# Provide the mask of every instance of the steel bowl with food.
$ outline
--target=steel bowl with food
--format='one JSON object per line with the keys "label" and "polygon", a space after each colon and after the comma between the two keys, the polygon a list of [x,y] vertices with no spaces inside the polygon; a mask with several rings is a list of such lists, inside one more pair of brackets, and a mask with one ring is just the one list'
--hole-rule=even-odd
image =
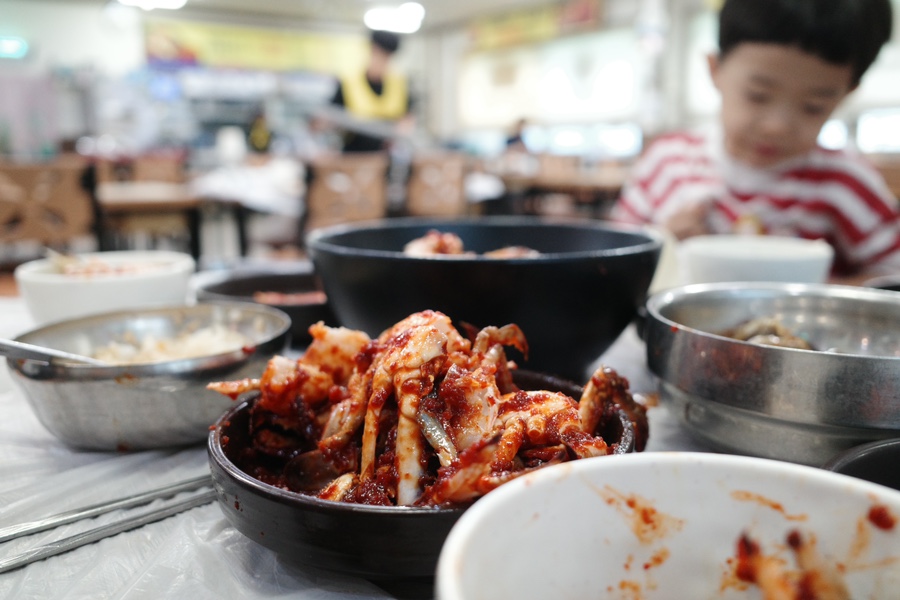
{"label": "steel bowl with food", "polygon": [[[209,436],[208,450],[211,469],[220,507],[229,522],[250,539],[278,553],[283,560],[380,581],[395,580],[421,580],[426,587],[434,574],[440,549],[448,532],[469,504],[405,506],[380,506],[329,500],[289,489],[290,485],[272,474],[284,470],[284,462],[262,456],[255,446],[252,423],[257,396],[253,396],[235,405],[219,419]],[[617,455],[635,452],[638,435],[634,422],[622,408],[611,406],[599,431]],[[516,371],[516,382],[524,389],[557,390],[579,398],[583,389],[574,383],[537,373]],[[306,473],[287,470],[292,479],[303,479]]]}
{"label": "steel bowl with food", "polygon": [[151,250],[82,253],[75,255],[52,254],[46,258],[32,261],[19,265],[14,272],[15,282],[30,313],[37,325],[104,312],[158,306],[184,304],[188,301],[190,279],[197,267],[191,255],[175,251]]}
{"label": "steel bowl with food", "polygon": [[662,402],[671,402],[688,432],[716,449],[819,466],[841,450],[873,440],[897,436],[900,431],[900,353],[900,306],[894,292],[857,287],[817,284],[758,283],[694,284],[657,293],[648,300],[645,342],[649,369],[658,377]]}
{"label": "steel bowl with food", "polygon": [[22,334],[14,340],[108,361],[109,367],[59,361],[7,360],[10,373],[43,426],[66,444],[82,449],[128,451],[200,443],[206,439],[210,427],[232,403],[227,397],[205,389],[210,380],[257,376],[273,354],[285,351],[291,319],[280,310],[252,303],[224,302],[111,312],[53,323]]}
{"label": "steel bowl with food", "polygon": [[255,302],[277,308],[291,317],[291,344],[295,347],[305,347],[310,341],[309,326],[320,321],[330,325],[337,325],[337,321],[329,305],[320,280],[309,265],[309,269],[287,272],[251,272],[247,273],[235,272],[224,277],[200,284],[195,293],[199,301],[238,301]]}
{"label": "steel bowl with food", "polygon": [[[591,364],[613,343],[635,316],[653,279],[664,239],[658,232],[587,220],[551,220],[527,217],[485,217],[459,220],[404,218],[312,230],[307,239],[308,253],[323,281],[330,303],[341,324],[376,335],[409,313],[432,308],[453,316],[456,322],[480,326],[514,323],[521,327],[530,342],[527,360],[520,356],[522,368],[555,374],[579,381],[584,379]],[[465,254],[438,254],[409,250],[408,244],[427,235],[431,230],[457,237]]]}
{"label": "steel bowl with food", "polygon": [[436,580],[437,600],[636,598],[647,600],[676,598],[737,600],[755,598],[893,598],[900,587],[900,492],[816,468],[765,459],[707,453],[651,453],[623,456],[614,461],[586,460],[555,466],[512,481],[474,504],[453,526],[440,555]]}

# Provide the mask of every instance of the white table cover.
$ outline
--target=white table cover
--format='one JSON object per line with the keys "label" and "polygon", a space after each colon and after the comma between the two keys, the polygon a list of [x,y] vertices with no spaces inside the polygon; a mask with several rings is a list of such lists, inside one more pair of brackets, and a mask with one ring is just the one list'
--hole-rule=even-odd
{"label": "white table cover", "polygon": [[[276,554],[244,537],[228,523],[215,502],[2,575],[0,575],[0,598],[72,600],[134,598],[241,599],[284,598],[325,599],[390,598],[395,596],[365,580],[297,567],[279,560]],[[0,528],[144,491],[209,472],[205,447],[126,453],[108,453],[73,450],[60,442],[38,422],[22,393],[11,380],[5,365],[0,366]],[[629,378],[634,392],[655,392],[655,381],[646,368],[644,348],[633,327],[626,330],[613,347],[599,360]],[[682,430],[665,405],[650,409],[650,436],[647,451],[702,450]],[[0,544],[0,559],[123,517],[125,510]],[[34,327],[20,298],[0,298],[0,336],[10,339]],[[132,510],[145,511],[163,501]]]}

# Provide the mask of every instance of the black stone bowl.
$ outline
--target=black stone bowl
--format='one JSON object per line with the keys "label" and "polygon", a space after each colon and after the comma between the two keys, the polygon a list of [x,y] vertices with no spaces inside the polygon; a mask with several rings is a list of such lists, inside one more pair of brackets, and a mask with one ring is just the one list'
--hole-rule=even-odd
{"label": "black stone bowl", "polygon": [[[428,309],[442,311],[458,326],[465,322],[478,328],[516,323],[529,341],[528,361],[511,349],[508,354],[523,368],[583,381],[590,366],[615,340],[636,315],[645,298],[656,269],[663,242],[660,235],[644,228],[630,228],[594,220],[552,220],[533,217],[485,217],[459,220],[402,218],[312,230],[307,238],[307,251],[322,279],[332,307],[342,325],[375,336],[412,313]],[[404,245],[432,229],[456,233],[476,256],[411,257],[403,254]],[[525,246],[541,252],[541,257],[492,259],[479,254],[507,246]]]}
{"label": "black stone bowl", "polygon": [[863,286],[897,292],[900,292],[900,275],[883,275],[869,279],[863,282]]}
{"label": "black stone bowl", "polygon": [[[197,297],[199,301],[220,300],[258,302],[253,295],[258,292],[275,292],[283,294],[295,294],[309,292],[323,292],[323,287],[320,279],[313,271],[306,272],[250,273],[234,273],[223,279],[199,286],[197,290]],[[294,302],[265,302],[266,305],[275,307],[288,314],[292,322],[290,332],[291,346],[298,348],[306,347],[312,340],[308,330],[309,326],[319,321],[324,321],[326,325],[337,326],[337,320],[327,300],[322,301]]]}
{"label": "black stone bowl", "polygon": [[823,465],[824,469],[848,475],[895,489],[900,491],[900,438],[875,441],[853,447],[838,454]]}
{"label": "black stone bowl", "polygon": [[[391,507],[350,504],[324,500],[279,488],[256,479],[238,466],[241,450],[247,446],[250,411],[256,397],[238,403],[222,416],[211,431],[208,440],[208,454],[219,505],[227,520],[245,536],[277,553],[282,560],[369,579],[385,586],[430,589],[442,545],[451,528],[463,512],[464,508]],[[626,413],[611,403],[607,418],[597,430],[618,455],[633,452],[635,447],[635,427]],[[574,383],[543,375],[521,371],[515,374],[515,381],[522,389],[544,389],[561,391],[578,400],[582,388]]]}

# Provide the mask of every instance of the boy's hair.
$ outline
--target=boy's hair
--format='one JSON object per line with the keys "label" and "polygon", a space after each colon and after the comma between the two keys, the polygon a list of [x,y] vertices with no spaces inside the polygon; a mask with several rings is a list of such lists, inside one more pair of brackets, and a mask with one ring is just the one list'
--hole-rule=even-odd
{"label": "boy's hair", "polygon": [[875,60],[882,47],[891,37],[893,18],[890,0],[726,0],[719,15],[719,51],[723,58],[738,45],[745,42],[768,43],[795,46],[832,64],[852,66],[853,71],[853,85],[858,84],[863,75]]}

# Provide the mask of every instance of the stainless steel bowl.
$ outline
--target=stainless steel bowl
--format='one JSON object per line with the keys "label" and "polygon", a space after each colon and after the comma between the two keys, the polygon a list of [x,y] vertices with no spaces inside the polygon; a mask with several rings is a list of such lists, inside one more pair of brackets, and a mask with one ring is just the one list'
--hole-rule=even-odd
{"label": "stainless steel bowl", "polygon": [[[661,400],[671,402],[686,430],[715,449],[818,466],[840,451],[871,440],[896,437],[900,428],[900,300],[895,292],[834,285],[764,283],[730,283],[685,286],[658,293],[648,300],[645,336],[648,366],[659,379]],[[721,332],[742,322],[759,317],[776,317],[795,334],[809,341],[818,351],[759,345],[725,337]]]}
{"label": "stainless steel bowl", "polygon": [[21,387],[39,421],[65,444],[84,449],[125,451],[200,443],[206,439],[209,428],[233,403],[229,398],[204,388],[211,381],[258,377],[273,354],[283,352],[287,346],[291,322],[289,316],[277,309],[253,303],[235,302],[215,302],[194,305],[114,312],[59,322],[20,335],[15,340],[89,356],[97,348],[130,335],[140,339],[152,334],[156,338],[173,337],[189,328],[221,324],[239,331],[252,340],[252,345],[233,351],[195,358],[155,363],[114,366],[97,366],[55,362],[47,363],[28,360],[7,360],[12,379]]}

